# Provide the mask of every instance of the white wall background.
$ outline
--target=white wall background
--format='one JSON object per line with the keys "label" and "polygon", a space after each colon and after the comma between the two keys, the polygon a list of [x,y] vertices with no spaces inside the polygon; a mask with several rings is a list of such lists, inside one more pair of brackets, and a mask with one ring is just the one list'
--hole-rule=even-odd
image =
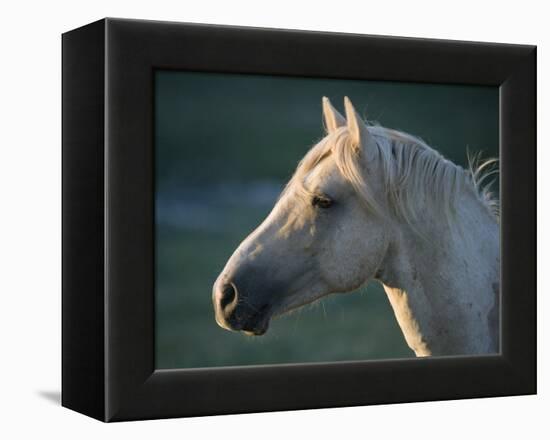
{"label": "white wall background", "polygon": [[[494,437],[528,438],[548,431],[549,377],[548,320],[549,304],[543,283],[539,281],[539,396],[396,405],[139,422],[105,425],[60,407],[57,401],[60,385],[60,235],[61,33],[105,16],[377,34],[534,44],[538,44],[539,74],[539,168],[550,160],[549,137],[547,133],[549,76],[548,45],[548,17],[542,1],[499,2],[463,1],[320,1],[277,0],[259,1],[231,0],[172,1],[160,0],[33,1],[21,1],[1,4],[0,73],[0,186],[2,205],[0,217],[0,336],[2,345],[0,367],[0,438],[143,438],[181,436],[188,438],[229,437],[272,439],[308,438],[394,438],[401,436],[454,439]],[[545,191],[550,190],[548,173],[539,172],[539,280],[550,269],[543,250],[550,246]]]}

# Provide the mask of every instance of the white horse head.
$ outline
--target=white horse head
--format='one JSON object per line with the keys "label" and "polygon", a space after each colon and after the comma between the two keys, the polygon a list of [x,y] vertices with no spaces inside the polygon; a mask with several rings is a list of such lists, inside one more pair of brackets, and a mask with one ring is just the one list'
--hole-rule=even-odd
{"label": "white horse head", "polygon": [[[349,99],[345,99],[345,119],[323,98],[323,112],[327,135],[306,154],[272,211],[259,227],[248,236],[233,254],[214,285],[213,299],[217,323],[222,327],[256,335],[264,334],[272,318],[332,293],[352,291],[374,278],[383,282],[408,343],[418,355],[452,351],[452,353],[493,351],[498,340],[489,316],[495,305],[495,280],[498,276],[498,224],[491,208],[494,204],[487,193],[478,191],[477,176],[453,164],[418,139],[403,133],[375,126],[367,126],[358,115]],[[450,280],[463,258],[474,258],[477,265],[486,257],[489,263],[472,282],[464,283],[464,276]],[[484,321],[486,330],[475,329],[464,335],[443,327],[439,316],[446,316],[452,325],[479,320]],[[480,294],[476,301],[467,293],[458,297],[461,288],[471,288],[473,282],[478,289],[489,288],[489,296]],[[478,238],[484,233],[489,246],[479,246]],[[471,309],[474,319],[464,315],[464,307]],[[427,296],[426,289],[444,290]],[[430,237],[443,240],[436,247]],[[407,293],[415,290],[415,298],[411,300]]]}

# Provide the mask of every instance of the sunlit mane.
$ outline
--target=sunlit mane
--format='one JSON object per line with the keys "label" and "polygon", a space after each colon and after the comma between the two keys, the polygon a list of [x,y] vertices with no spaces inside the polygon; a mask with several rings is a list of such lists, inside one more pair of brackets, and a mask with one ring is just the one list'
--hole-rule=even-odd
{"label": "sunlit mane", "polygon": [[[406,133],[374,125],[368,125],[368,132],[375,141],[377,150],[376,165],[381,171],[386,190],[387,204],[374,195],[363,177],[362,154],[350,145],[352,141],[347,127],[340,127],[317,144],[308,152],[299,164],[295,173],[285,189],[285,193],[291,190],[297,194],[299,199],[307,200],[310,194],[304,183],[309,172],[331,154],[341,174],[353,187],[372,211],[382,216],[397,215],[414,227],[420,217],[419,207],[429,205],[452,224],[454,217],[454,200],[461,189],[469,187],[497,220],[499,215],[499,203],[489,190],[490,185],[483,185],[486,179],[499,171],[495,168],[496,160],[479,161],[479,156],[468,157],[469,166],[468,171],[446,159],[420,139]],[[390,207],[389,213],[384,206]],[[426,203],[419,203],[423,199]]]}

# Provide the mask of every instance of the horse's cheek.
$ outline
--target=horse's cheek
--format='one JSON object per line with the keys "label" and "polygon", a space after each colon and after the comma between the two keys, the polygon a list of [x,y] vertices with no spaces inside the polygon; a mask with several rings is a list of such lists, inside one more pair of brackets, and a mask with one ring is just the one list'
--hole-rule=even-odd
{"label": "horse's cheek", "polygon": [[384,229],[381,225],[365,222],[357,225],[352,234],[355,238],[348,243],[347,251],[344,258],[348,267],[347,274],[350,280],[354,280],[352,288],[356,288],[373,278],[383,256],[385,250],[386,236]]}
{"label": "horse's cheek", "polygon": [[354,289],[358,285],[362,284],[364,276],[364,266],[363,261],[366,250],[357,236],[357,231],[354,225],[347,224],[346,227],[342,226],[336,226],[330,235],[326,239],[322,241],[322,251],[317,254],[319,266],[322,272],[322,278],[326,280],[330,286],[331,290],[338,291],[346,291]]}

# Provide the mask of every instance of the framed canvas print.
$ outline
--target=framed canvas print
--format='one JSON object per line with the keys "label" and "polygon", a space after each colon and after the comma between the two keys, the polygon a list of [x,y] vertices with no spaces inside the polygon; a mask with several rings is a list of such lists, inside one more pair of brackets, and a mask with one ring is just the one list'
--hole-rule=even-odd
{"label": "framed canvas print", "polygon": [[535,250],[536,48],[532,46],[417,39],[113,19],[105,19],[63,34],[63,405],[103,421],[112,421],[527,394],[536,393]]}

